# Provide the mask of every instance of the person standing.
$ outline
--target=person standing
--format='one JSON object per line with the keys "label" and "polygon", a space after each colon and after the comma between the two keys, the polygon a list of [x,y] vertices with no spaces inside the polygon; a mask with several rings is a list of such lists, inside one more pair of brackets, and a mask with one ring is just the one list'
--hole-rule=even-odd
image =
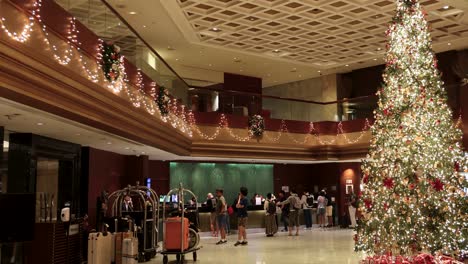
{"label": "person standing", "polygon": [[356,214],[357,198],[353,191],[350,191],[350,193],[348,199],[348,207],[350,218],[351,224],[350,228],[355,228],[356,226]]}
{"label": "person standing", "polygon": [[308,203],[307,201],[309,196],[309,193],[304,191],[303,195],[301,197],[301,203],[303,211],[306,228],[307,229],[311,229],[312,227],[311,208]]}
{"label": "person standing", "polygon": [[226,229],[227,221],[226,223],[227,211],[227,206],[226,201],[223,194],[225,190],[221,189],[217,189],[216,192],[217,199],[216,206],[216,212],[218,227],[220,234],[221,238],[220,239],[216,244],[218,245],[227,243],[226,234]]}
{"label": "person standing", "polygon": [[267,197],[266,201],[265,199],[264,207],[266,215],[265,222],[266,227],[265,232],[267,237],[272,237],[275,233],[276,235],[278,229],[276,219],[276,206],[275,202],[272,198],[272,194],[268,192]]}
{"label": "person standing", "polygon": [[325,191],[325,197],[327,202],[326,207],[326,215],[328,223],[326,227],[333,227],[333,206],[330,195]]}
{"label": "person standing", "polygon": [[290,208],[289,204],[287,204],[283,206],[281,206],[281,202],[287,201],[286,200],[286,194],[284,190],[280,191],[278,197],[278,201],[277,205],[281,207],[281,221],[284,225],[284,230],[283,228],[282,232],[287,232],[288,230],[289,222],[289,218]]}
{"label": "person standing", "polygon": [[248,217],[247,208],[248,204],[248,200],[246,197],[248,193],[248,191],[246,187],[241,187],[240,190],[240,196],[239,194],[237,205],[236,203],[238,222],[238,241],[233,245],[235,246],[242,245],[246,245],[248,244],[246,232],[247,223]]}
{"label": "person standing", "polygon": [[318,205],[317,206],[317,212],[319,220],[319,227],[325,227],[325,218],[327,202],[324,191],[322,190],[319,194],[319,196],[317,200]]}
{"label": "person standing", "polygon": [[210,213],[210,227],[213,238],[218,236],[218,231],[216,215],[216,199],[211,192],[207,194],[207,199],[206,204],[208,209]]}
{"label": "person standing", "polygon": [[285,205],[289,205],[290,209],[289,216],[289,236],[292,236],[292,232],[294,228],[295,227],[296,227],[296,231],[295,235],[298,236],[299,234],[299,229],[300,225],[299,220],[299,212],[301,208],[301,202],[295,190],[291,189],[291,194],[284,202],[280,202],[280,204],[283,208]]}

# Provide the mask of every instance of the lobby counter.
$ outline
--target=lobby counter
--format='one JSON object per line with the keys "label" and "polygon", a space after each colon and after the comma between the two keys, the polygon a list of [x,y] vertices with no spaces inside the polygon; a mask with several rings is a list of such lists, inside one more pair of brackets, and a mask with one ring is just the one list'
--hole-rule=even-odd
{"label": "lobby counter", "polygon": [[[265,210],[248,210],[248,218],[247,229],[260,228],[265,228]],[[210,212],[200,212],[199,215],[200,224],[200,228],[202,232],[210,232]],[[230,226],[231,230],[237,230],[237,217],[235,213],[229,217]],[[316,207],[311,209],[312,220],[313,224],[317,223]],[[304,220],[303,210],[300,210],[300,215],[299,217],[301,225],[305,225]],[[281,218],[281,214],[277,214],[278,223],[280,230],[283,225],[280,220]]]}

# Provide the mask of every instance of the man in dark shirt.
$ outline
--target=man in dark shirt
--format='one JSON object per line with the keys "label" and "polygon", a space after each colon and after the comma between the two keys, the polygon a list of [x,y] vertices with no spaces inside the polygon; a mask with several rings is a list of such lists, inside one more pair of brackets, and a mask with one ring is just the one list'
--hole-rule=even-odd
{"label": "man in dark shirt", "polygon": [[236,206],[237,210],[238,224],[238,240],[234,245],[234,246],[243,245],[247,245],[246,227],[247,223],[248,215],[247,211],[248,199],[246,198],[248,191],[246,187],[240,187],[240,192]]}

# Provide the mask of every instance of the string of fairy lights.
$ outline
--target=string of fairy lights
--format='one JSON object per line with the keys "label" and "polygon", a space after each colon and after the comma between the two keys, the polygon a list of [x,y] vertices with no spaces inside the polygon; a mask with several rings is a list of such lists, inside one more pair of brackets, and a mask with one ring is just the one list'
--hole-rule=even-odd
{"label": "string of fairy lights", "polygon": [[[286,134],[290,141],[302,145],[314,142],[312,140],[314,137],[318,143],[322,145],[331,145],[336,144],[341,137],[342,137],[347,144],[355,144],[361,141],[368,132],[371,126],[369,120],[365,119],[364,126],[360,132],[358,137],[351,139],[344,130],[342,122],[338,123],[336,135],[328,135],[334,139],[328,140],[323,139],[317,129],[315,129],[313,121],[309,123],[309,130],[302,141],[298,140],[289,130],[285,120],[281,120],[281,124],[279,130],[275,131],[265,131],[263,135],[267,140],[269,142],[277,143]],[[213,134],[205,134],[196,123],[197,123],[193,113],[189,112],[188,116],[189,116],[188,120],[192,127],[194,132],[196,132],[199,136],[205,140],[212,141],[218,138],[223,130],[227,132],[233,139],[244,142],[254,139],[256,138],[249,133],[248,129],[245,129],[246,136],[237,135],[232,128],[229,127],[229,122],[227,118],[224,114],[221,114],[218,124],[212,133]],[[270,132],[272,134],[276,132],[276,136],[270,136]]]}
{"label": "string of fairy lights", "polygon": [[[104,41],[100,38],[97,49],[98,59],[91,59],[83,53],[80,47],[81,43],[78,39],[79,31],[76,24],[76,17],[68,18],[69,24],[66,39],[67,48],[54,44],[49,34],[48,29],[41,19],[42,0],[36,0],[26,23],[18,34],[6,28],[6,17],[0,17],[0,27],[6,35],[17,42],[24,43],[29,41],[37,23],[43,34],[43,41],[50,49],[53,58],[60,64],[66,66],[76,59],[85,76],[94,83],[101,83],[115,94],[125,96],[134,107],[143,109],[150,114],[158,118],[192,137],[194,132],[204,139],[210,141],[218,139],[223,129],[234,140],[245,142],[254,139],[247,128],[239,135],[230,127],[228,118],[221,113],[219,122],[211,135],[204,133],[196,121],[194,114],[190,111],[186,111],[186,106],[178,104],[177,99],[171,99],[168,115],[162,115],[155,102],[156,96],[156,82],[151,82],[149,92],[145,93],[145,84],[143,80],[143,75],[140,69],[137,70],[135,83],[131,84],[128,79],[124,65],[124,55],[120,59],[120,72],[122,73],[116,81],[110,82],[105,79],[100,68],[100,55]],[[352,139],[344,132],[342,123],[338,123],[337,134],[328,140],[316,130],[312,121],[309,125],[309,130],[302,140],[298,140],[294,133],[290,132],[284,120],[282,120],[278,131],[266,131],[263,136],[270,142],[279,142],[286,135],[288,139],[296,144],[305,144],[312,143],[314,138],[319,145],[335,145],[341,137],[348,144],[355,144],[362,140],[371,126],[366,118],[364,126],[357,137]],[[458,122],[461,124],[461,117]]]}

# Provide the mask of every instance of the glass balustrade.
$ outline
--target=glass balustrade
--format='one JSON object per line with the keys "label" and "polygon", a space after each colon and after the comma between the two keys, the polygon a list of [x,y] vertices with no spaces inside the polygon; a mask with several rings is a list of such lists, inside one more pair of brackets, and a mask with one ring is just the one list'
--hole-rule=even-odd
{"label": "glass balustrade", "polygon": [[121,48],[121,53],[129,62],[133,64],[160,86],[165,86],[173,97],[179,99],[181,104],[188,105],[188,86],[186,82],[153,50],[147,45],[127,23],[100,0],[55,0],[58,4],[104,41],[113,42]]}
{"label": "glass balustrade", "polygon": [[282,98],[265,95],[259,95],[201,88],[190,88],[188,95],[190,97],[189,102],[191,110],[195,112],[216,112],[244,116],[259,114],[269,118],[310,122],[329,121],[344,121],[369,118],[373,118],[373,111],[377,105],[377,96],[369,96],[360,98],[339,100],[334,102],[317,102],[300,99],[290,98]]}

